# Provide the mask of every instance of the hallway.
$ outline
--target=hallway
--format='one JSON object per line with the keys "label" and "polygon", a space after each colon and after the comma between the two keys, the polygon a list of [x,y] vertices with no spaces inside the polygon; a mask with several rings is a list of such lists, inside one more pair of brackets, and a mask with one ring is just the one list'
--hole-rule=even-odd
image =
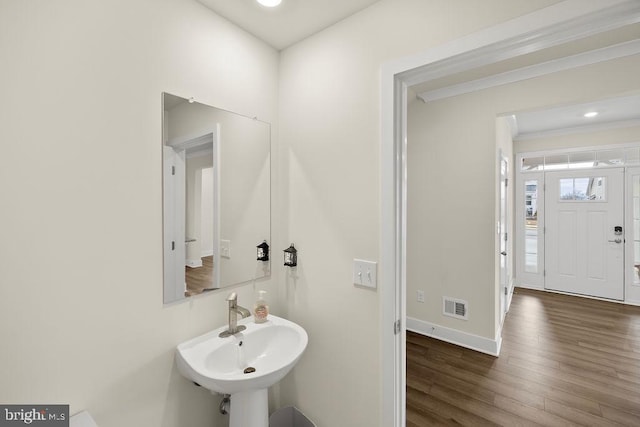
{"label": "hallway", "polygon": [[570,425],[612,426],[616,425],[640,426],[640,308],[584,298],[516,288],[510,310],[505,320],[501,354],[497,358],[409,332],[407,336],[407,426],[456,425],[478,426],[483,425],[523,426],[534,425],[555,426]]}

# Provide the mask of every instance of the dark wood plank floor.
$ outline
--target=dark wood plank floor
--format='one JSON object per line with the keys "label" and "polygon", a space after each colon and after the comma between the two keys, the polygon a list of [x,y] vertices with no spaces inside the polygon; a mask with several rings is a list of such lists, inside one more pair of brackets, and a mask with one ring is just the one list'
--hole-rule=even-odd
{"label": "dark wood plank floor", "polygon": [[457,425],[476,426],[492,425],[513,426],[563,426],[574,425],[597,426],[640,426],[640,308],[613,303],[517,288],[504,326],[502,348],[499,359],[413,333],[407,333],[407,426]]}
{"label": "dark wood plank floor", "polygon": [[185,274],[186,278],[187,290],[184,296],[190,296],[200,294],[205,290],[209,290],[213,289],[213,256],[202,257],[203,266],[199,267],[193,268],[187,266]]}

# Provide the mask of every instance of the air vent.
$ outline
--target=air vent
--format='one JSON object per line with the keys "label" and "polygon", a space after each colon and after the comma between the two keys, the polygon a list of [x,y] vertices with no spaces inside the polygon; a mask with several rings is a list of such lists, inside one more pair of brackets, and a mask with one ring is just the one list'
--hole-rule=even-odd
{"label": "air vent", "polygon": [[448,297],[443,297],[443,314],[452,317],[460,319],[467,320],[468,318],[468,305],[467,301],[452,298]]}

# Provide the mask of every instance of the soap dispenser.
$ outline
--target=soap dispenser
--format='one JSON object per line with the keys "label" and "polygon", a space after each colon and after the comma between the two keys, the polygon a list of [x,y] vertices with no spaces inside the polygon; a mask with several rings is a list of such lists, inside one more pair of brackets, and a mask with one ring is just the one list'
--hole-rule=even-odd
{"label": "soap dispenser", "polygon": [[259,296],[254,306],[254,317],[255,323],[263,323],[267,321],[268,314],[269,308],[265,299],[266,291],[260,289]]}

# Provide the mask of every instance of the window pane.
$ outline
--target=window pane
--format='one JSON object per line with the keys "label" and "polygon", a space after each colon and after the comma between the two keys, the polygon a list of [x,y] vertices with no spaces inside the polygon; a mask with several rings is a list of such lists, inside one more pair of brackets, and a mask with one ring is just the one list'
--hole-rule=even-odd
{"label": "window pane", "polygon": [[573,178],[564,178],[559,180],[560,184],[560,200],[574,200],[574,182]]}
{"label": "window pane", "polygon": [[537,210],[538,188],[538,180],[527,180],[525,183],[525,224],[525,272],[538,273],[538,214]]}
{"label": "window pane", "polygon": [[554,155],[545,157],[545,165],[544,170],[551,170],[568,169],[568,155]]}
{"label": "window pane", "polygon": [[521,170],[524,171],[529,171],[542,170],[544,162],[544,157],[536,157],[532,158],[522,158]]}
{"label": "window pane", "polygon": [[559,180],[560,188],[560,200],[568,201],[572,200],[581,201],[601,201],[605,200],[605,177],[581,177],[579,178],[564,178]]}
{"label": "window pane", "polygon": [[605,186],[606,177],[593,177],[589,179],[589,184],[587,190],[587,194],[588,200],[602,201],[606,199],[605,194],[606,184]]}
{"label": "window pane", "polygon": [[629,148],[625,150],[626,158],[626,164],[635,164],[640,163],[640,149],[638,148]]}
{"label": "window pane", "polygon": [[595,156],[595,152],[583,152],[579,153],[571,153],[569,156],[569,168],[573,169],[574,168],[591,168],[594,166]]}
{"label": "window pane", "polygon": [[625,153],[623,149],[617,150],[598,151],[596,154],[597,166],[624,165]]}

